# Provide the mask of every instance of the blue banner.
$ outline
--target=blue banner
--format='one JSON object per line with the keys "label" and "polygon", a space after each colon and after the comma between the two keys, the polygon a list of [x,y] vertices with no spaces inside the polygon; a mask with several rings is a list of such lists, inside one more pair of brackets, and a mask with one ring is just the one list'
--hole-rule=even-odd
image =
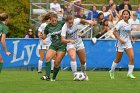
{"label": "blue banner", "polygon": [[[29,66],[37,67],[38,62],[39,58],[39,51],[37,48],[39,41],[39,39],[7,39],[6,41],[7,45],[7,49],[12,53],[11,56],[7,56],[4,52],[0,43],[0,52],[3,58],[4,62],[4,67],[7,68],[24,67],[31,67]],[[84,40],[83,39],[86,50],[87,64],[88,69],[89,68],[110,68],[112,63],[116,56],[115,40],[98,40],[96,44],[92,44],[94,43],[90,40]],[[136,41],[136,42],[133,46],[135,57],[135,68],[140,68],[140,41]],[[126,68],[128,67],[129,59],[125,52],[124,54],[121,61],[118,66],[118,68]],[[70,59],[67,53],[66,55],[63,59],[62,64],[61,62],[61,67],[70,67]],[[77,58],[77,63],[80,68],[80,63],[78,57]],[[44,61],[45,63],[45,60]]]}

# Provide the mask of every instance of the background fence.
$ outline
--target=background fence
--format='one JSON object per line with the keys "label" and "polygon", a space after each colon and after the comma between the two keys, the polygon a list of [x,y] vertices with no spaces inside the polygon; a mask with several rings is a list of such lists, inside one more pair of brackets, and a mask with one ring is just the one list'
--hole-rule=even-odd
{"label": "background fence", "polygon": [[[4,60],[4,68],[12,68],[31,67],[35,67],[36,69],[38,62],[39,56],[39,52],[37,48],[39,40],[40,39],[8,39],[7,42],[8,49],[12,54],[10,57],[6,56],[0,44],[0,52]],[[98,40],[96,44],[93,44],[91,40],[84,40],[85,48],[86,48],[87,64],[87,68],[110,68],[113,60],[114,60],[115,56],[116,56],[115,51],[115,40]],[[137,43],[133,44],[135,56],[135,68],[140,68],[140,41],[136,41],[136,42]],[[127,55],[124,53],[123,57],[121,62],[119,63],[118,68],[127,68],[128,62],[129,61]],[[63,60],[61,66],[63,68],[70,67],[70,59],[67,53]],[[78,63],[78,67],[80,67],[80,64],[78,58],[77,59]]]}

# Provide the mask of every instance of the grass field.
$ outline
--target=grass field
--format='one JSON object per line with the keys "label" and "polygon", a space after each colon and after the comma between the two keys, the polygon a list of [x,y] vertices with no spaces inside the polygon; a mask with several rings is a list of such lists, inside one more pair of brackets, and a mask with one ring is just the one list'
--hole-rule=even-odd
{"label": "grass field", "polygon": [[139,72],[135,72],[134,75],[138,78],[131,80],[133,79],[128,79],[126,76],[127,72],[120,71],[116,72],[116,79],[114,80],[110,80],[109,75],[107,71],[101,71],[103,72],[98,71],[92,72],[91,71],[87,72],[88,75],[90,80],[88,81],[74,81],[72,80],[73,78],[72,72],[66,71],[61,71],[58,76],[57,81],[53,82],[49,81],[40,80],[40,77],[44,74],[38,74],[37,72],[25,71],[3,71],[0,75],[0,93],[139,93],[140,89],[140,74]]}

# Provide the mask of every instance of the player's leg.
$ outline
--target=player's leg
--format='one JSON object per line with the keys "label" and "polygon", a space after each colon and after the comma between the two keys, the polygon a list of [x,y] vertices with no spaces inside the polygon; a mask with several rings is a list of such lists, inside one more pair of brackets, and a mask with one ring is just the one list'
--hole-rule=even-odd
{"label": "player's leg", "polygon": [[54,66],[54,62],[56,58],[56,54],[52,59],[51,62],[51,71],[53,74]]}
{"label": "player's leg", "polygon": [[57,75],[60,69],[60,64],[62,60],[65,55],[66,52],[64,51],[59,51],[61,52],[57,52],[54,64],[54,69],[53,74],[52,81],[55,81]]}
{"label": "player's leg", "polygon": [[127,51],[126,52],[129,57],[129,63],[128,68],[128,72],[127,76],[133,79],[137,77],[134,77],[132,73],[133,73],[134,65],[134,53],[133,48],[129,48],[125,50]]}
{"label": "player's leg", "polygon": [[85,75],[86,76],[85,80],[88,80],[88,77],[86,73],[86,57],[85,48],[78,50],[77,52],[81,65],[81,70]]}
{"label": "player's leg", "polygon": [[47,50],[43,49],[41,49],[39,50],[40,58],[38,62],[38,73],[42,73],[42,66],[44,58],[45,52]]}
{"label": "player's leg", "polygon": [[[50,48],[47,52],[46,57],[46,65],[45,69],[46,73],[46,80],[50,80],[50,76],[51,68],[51,59],[52,59],[55,54],[56,56],[56,51],[51,49]],[[42,79],[43,79],[43,78],[42,77]]]}
{"label": "player's leg", "polygon": [[109,72],[110,74],[110,78],[113,79],[114,79],[114,73],[115,69],[120,61],[122,57],[123,53],[123,51],[117,51],[116,53],[116,57],[112,64],[111,69]]}
{"label": "player's leg", "polygon": [[78,56],[81,64],[81,71],[86,74],[86,58],[85,49],[81,49],[77,51]]}
{"label": "player's leg", "polygon": [[76,50],[73,48],[69,48],[68,51],[69,57],[70,55],[71,63],[70,61],[71,68],[73,73],[77,72],[77,68],[76,57]]}
{"label": "player's leg", "polygon": [[0,57],[0,74],[3,66],[3,60],[1,54]]}

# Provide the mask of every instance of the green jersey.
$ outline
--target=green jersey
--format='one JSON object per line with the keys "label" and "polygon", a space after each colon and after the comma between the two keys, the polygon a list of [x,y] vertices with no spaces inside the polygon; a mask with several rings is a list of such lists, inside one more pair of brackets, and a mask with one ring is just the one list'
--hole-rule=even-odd
{"label": "green jersey", "polygon": [[2,35],[3,34],[7,34],[9,29],[8,28],[8,27],[1,22],[0,23],[0,39]]}
{"label": "green jersey", "polygon": [[[62,21],[58,21],[56,25],[54,26],[50,24],[48,24],[45,28],[44,34],[47,34],[45,35],[50,34],[51,35],[51,39],[52,43],[51,44],[51,48],[53,47],[54,47],[58,49],[54,49],[54,48],[53,49],[57,51],[58,50],[62,47],[65,48],[66,44],[62,43],[61,40],[61,30],[64,24],[64,22]],[[62,50],[61,48],[60,52]]]}

